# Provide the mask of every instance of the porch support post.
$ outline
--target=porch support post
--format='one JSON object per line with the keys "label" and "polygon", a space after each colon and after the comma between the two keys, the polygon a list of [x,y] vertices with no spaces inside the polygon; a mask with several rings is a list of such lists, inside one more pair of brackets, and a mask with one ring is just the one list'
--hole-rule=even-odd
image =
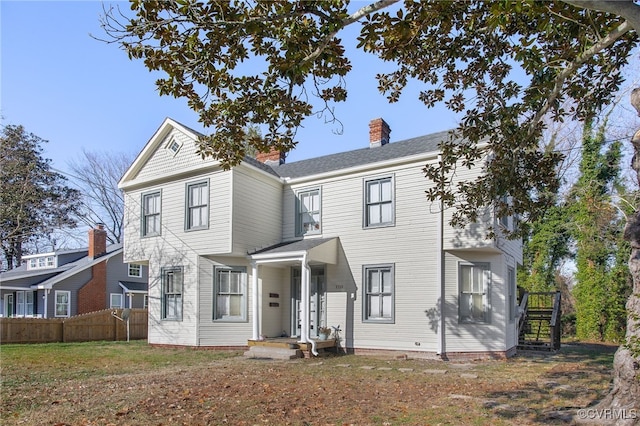
{"label": "porch support post", "polygon": [[309,341],[309,329],[310,325],[309,321],[310,301],[309,293],[310,294],[309,286],[310,278],[310,270],[307,262],[306,253],[302,259],[301,266],[301,324],[300,341],[305,342]]}
{"label": "porch support post", "polygon": [[256,262],[252,260],[251,264],[252,272],[252,340],[259,340],[259,327],[260,323],[259,312],[259,300],[258,277],[258,266]]}

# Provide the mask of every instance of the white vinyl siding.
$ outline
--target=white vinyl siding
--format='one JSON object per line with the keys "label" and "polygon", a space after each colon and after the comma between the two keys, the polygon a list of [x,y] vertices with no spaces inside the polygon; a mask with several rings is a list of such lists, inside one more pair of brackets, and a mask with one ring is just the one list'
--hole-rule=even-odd
{"label": "white vinyl siding", "polygon": [[183,271],[181,267],[162,268],[162,319],[169,320],[182,320],[182,303],[183,281]]}
{"label": "white vinyl siding", "polygon": [[299,236],[311,234],[317,234],[321,233],[321,193],[319,188],[308,190],[298,192],[296,200],[296,235]]}
{"label": "white vinyl siding", "polygon": [[70,291],[65,291],[57,290],[54,295],[55,299],[55,317],[70,317],[70,301],[71,295]]}
{"label": "white vinyl siding", "polygon": [[207,229],[209,220],[209,185],[208,181],[202,181],[200,182],[187,184],[186,189],[186,210],[185,214],[186,218],[185,223],[185,229],[188,230]]}
{"label": "white vinyl siding", "polygon": [[231,268],[215,268],[214,313],[214,320],[231,321],[246,321],[247,317],[247,299],[246,295],[247,287],[247,276],[246,269],[242,267],[235,267]]}
{"label": "white vinyl siding", "polygon": [[363,267],[363,276],[365,280],[363,301],[365,305],[363,309],[364,315],[363,320],[368,321],[386,323],[394,323],[394,265],[372,265]]}
{"label": "white vinyl siding", "polygon": [[365,181],[364,186],[364,228],[373,227],[386,226],[394,224],[395,214],[393,182],[393,177],[385,177]]}
{"label": "white vinyl siding", "polygon": [[507,284],[508,288],[507,295],[508,312],[509,322],[513,323],[517,316],[518,310],[516,292],[517,294],[516,280],[516,276],[515,269],[511,267],[507,267]]}
{"label": "white vinyl siding", "polygon": [[459,321],[463,323],[489,323],[489,298],[491,282],[491,275],[489,263],[476,263],[474,264],[459,264]]}
{"label": "white vinyl siding", "polygon": [[123,306],[123,295],[118,293],[111,293],[110,296],[110,308],[117,309],[122,308]]}
{"label": "white vinyl siding", "polygon": [[161,191],[157,191],[150,193],[142,194],[142,236],[156,236],[161,234]]}

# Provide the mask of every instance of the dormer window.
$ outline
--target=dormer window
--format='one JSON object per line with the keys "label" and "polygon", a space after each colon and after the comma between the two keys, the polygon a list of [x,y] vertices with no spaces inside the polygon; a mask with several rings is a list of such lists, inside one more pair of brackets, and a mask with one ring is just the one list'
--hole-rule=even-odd
{"label": "dormer window", "polygon": [[27,270],[39,269],[56,268],[56,255],[35,255],[31,256],[27,259]]}
{"label": "dormer window", "polygon": [[180,149],[182,145],[182,144],[172,137],[168,144],[167,145],[167,149],[173,153],[173,155],[176,155]]}

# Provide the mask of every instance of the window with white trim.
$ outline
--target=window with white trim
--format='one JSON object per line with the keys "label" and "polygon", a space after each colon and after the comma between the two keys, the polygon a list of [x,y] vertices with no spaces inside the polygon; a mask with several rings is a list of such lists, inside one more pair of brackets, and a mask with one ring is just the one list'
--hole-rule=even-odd
{"label": "window with white trim", "polygon": [[394,299],[394,264],[386,264],[384,265],[366,265],[363,267],[364,289],[364,294],[363,301],[364,305],[363,312],[363,320],[366,322],[393,323],[395,318]]}
{"label": "window with white trim", "polygon": [[155,191],[157,192],[147,193],[142,195],[142,236],[155,236],[161,234],[161,195],[160,191]]}
{"label": "window with white trim", "polygon": [[464,263],[459,265],[459,321],[462,323],[490,323],[490,313],[489,298],[491,282],[491,276],[490,265],[487,263],[474,263],[470,264]]}
{"label": "window with white trim", "polygon": [[186,191],[186,220],[185,227],[187,230],[206,229],[208,226],[209,206],[208,208],[209,198],[209,186],[208,181],[203,181],[201,182],[187,184]]}
{"label": "window with white trim", "polygon": [[301,191],[297,193],[296,202],[296,235],[301,236],[307,234],[316,234],[321,233],[321,202],[320,191],[319,187],[314,189]]}
{"label": "window with white trim", "polygon": [[507,269],[508,300],[508,309],[509,321],[512,322],[516,319],[518,310],[517,299],[516,295],[517,291],[516,276],[515,268],[509,267]]}
{"label": "window with white trim", "polygon": [[110,296],[110,308],[117,309],[123,308],[123,295],[120,293],[111,293]]}
{"label": "window with white trim", "polygon": [[138,264],[129,263],[128,266],[128,276],[131,277],[141,277],[142,275],[142,266]]}
{"label": "window with white trim", "polygon": [[16,291],[16,316],[24,317],[27,316],[34,316],[34,291]]}
{"label": "window with white trim", "polygon": [[182,145],[182,144],[173,137],[172,137],[166,147],[166,148],[172,152],[174,156],[177,154],[180,149]]}
{"label": "window with white trim", "polygon": [[183,283],[183,271],[182,267],[168,267],[161,270],[162,282],[162,319],[169,320],[182,320],[182,305]]}
{"label": "window with white trim", "polygon": [[70,317],[70,299],[71,293],[68,291],[56,290],[54,294],[55,300],[55,317]]}
{"label": "window with white trim", "polygon": [[230,268],[215,268],[214,311],[214,320],[227,321],[246,321],[247,315],[247,299],[246,295],[247,281],[246,267],[232,267]]}
{"label": "window with white trim", "polygon": [[385,177],[365,181],[364,186],[364,227],[369,227],[388,226],[394,224],[394,202],[393,177]]}

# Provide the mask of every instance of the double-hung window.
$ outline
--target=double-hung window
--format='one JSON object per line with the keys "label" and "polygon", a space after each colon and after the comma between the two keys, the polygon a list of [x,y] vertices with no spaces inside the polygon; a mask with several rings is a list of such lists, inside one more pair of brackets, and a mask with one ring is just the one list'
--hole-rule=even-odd
{"label": "double-hung window", "polygon": [[16,291],[16,316],[21,316],[21,317],[34,315],[34,291]]}
{"label": "double-hung window", "polygon": [[166,268],[162,268],[162,319],[169,320],[182,320],[182,305],[183,283],[183,271],[182,267],[168,267]]}
{"label": "double-hung window", "polygon": [[475,263],[473,264],[460,264],[459,269],[459,321],[463,323],[489,323],[490,317],[489,299],[491,280],[490,264],[486,263]]}
{"label": "double-hung window", "polygon": [[393,177],[385,177],[365,181],[364,186],[365,196],[364,202],[365,206],[364,217],[364,227],[390,226],[394,224],[394,210]]}
{"label": "double-hung window", "polygon": [[70,317],[70,291],[66,291],[57,290],[55,293],[55,317]]}
{"label": "double-hung window", "polygon": [[155,236],[161,234],[161,194],[159,190],[155,192],[142,195],[142,236]]}
{"label": "double-hung window", "polygon": [[119,308],[123,308],[123,295],[120,293],[111,293],[110,296],[110,308],[119,309]]}
{"label": "double-hung window", "polygon": [[299,236],[307,234],[316,234],[321,233],[321,213],[320,188],[308,190],[298,192],[296,203],[296,223],[297,229],[296,234]]}
{"label": "double-hung window", "polygon": [[363,314],[363,320],[367,322],[390,323],[394,323],[394,267],[392,263],[385,265],[372,265],[363,267],[364,287],[364,294],[363,301],[364,305]]}
{"label": "double-hung window", "polygon": [[186,191],[186,222],[185,226],[187,230],[206,229],[208,225],[209,207],[208,209],[209,197],[209,186],[208,181],[203,181],[201,182],[187,184]]}
{"label": "double-hung window", "polygon": [[247,301],[246,295],[247,279],[246,269],[243,267],[233,267],[229,268],[215,268],[214,315],[214,320],[231,321],[246,321]]}

